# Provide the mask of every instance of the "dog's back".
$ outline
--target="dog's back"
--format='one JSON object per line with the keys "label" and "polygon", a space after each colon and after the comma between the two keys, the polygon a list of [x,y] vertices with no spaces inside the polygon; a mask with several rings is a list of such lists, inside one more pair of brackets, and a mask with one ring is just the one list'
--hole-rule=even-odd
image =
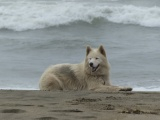
{"label": "dog's back", "polygon": [[[57,89],[62,90],[78,90],[87,89],[87,84],[84,78],[83,71],[82,73],[83,65],[81,64],[57,64],[59,65],[52,66],[47,69],[43,74],[40,81],[40,89],[43,90],[53,90]],[[60,87],[57,87],[58,86]]]}

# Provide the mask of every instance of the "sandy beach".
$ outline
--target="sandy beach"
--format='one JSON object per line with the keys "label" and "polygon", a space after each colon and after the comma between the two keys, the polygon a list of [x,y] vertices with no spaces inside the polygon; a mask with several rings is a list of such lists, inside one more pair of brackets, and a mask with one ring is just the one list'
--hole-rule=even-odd
{"label": "sandy beach", "polygon": [[160,92],[122,92],[106,93],[102,93],[87,91],[57,91],[53,92],[43,91],[38,91],[6,90],[0,90],[0,120],[76,120],[86,120],[84,119],[91,120],[137,120],[160,120]]}

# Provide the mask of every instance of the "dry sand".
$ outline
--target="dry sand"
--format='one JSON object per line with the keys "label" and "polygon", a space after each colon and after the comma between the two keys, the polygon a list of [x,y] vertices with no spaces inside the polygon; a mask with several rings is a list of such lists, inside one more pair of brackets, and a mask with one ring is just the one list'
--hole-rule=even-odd
{"label": "dry sand", "polygon": [[122,92],[106,93],[102,93],[87,91],[57,91],[53,92],[43,91],[20,91],[4,90],[0,90],[0,120],[86,120],[142,120],[160,120],[160,93],[146,92]]}

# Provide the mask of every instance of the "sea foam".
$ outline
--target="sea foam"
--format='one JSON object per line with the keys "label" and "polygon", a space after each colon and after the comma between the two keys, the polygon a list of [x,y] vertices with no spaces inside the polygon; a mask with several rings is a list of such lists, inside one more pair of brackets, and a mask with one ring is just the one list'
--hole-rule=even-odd
{"label": "sea foam", "polygon": [[160,91],[160,88],[156,87],[137,87],[133,88],[133,91],[145,91],[156,92]]}
{"label": "sea foam", "polygon": [[110,6],[106,4],[96,4],[82,3],[68,2],[64,2],[60,1],[62,2],[51,2],[50,4],[31,2],[17,2],[5,4],[0,6],[0,29],[10,29],[16,31],[20,31],[37,29],[62,25],[69,25],[76,22],[81,21],[86,22],[92,24],[93,19],[103,19],[107,21],[115,23],[128,24],[134,24],[143,26],[148,27],[160,27],[160,7],[144,7],[129,5],[118,5]]}

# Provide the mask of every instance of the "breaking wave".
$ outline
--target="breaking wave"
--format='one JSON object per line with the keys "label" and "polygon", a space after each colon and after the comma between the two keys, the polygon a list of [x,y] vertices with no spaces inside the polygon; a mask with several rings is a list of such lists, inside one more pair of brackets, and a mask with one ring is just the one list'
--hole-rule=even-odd
{"label": "breaking wave", "polygon": [[54,26],[65,25],[67,25],[80,21],[86,22],[92,24],[92,21],[98,18],[99,19],[103,19],[107,21],[115,23],[128,24],[134,24],[143,26],[148,27],[160,27],[160,7],[144,7],[129,5],[118,5],[110,6],[106,4],[105,5],[99,4],[79,3],[71,2],[53,2],[50,4],[31,2],[16,2],[18,3],[2,4],[0,7],[0,29],[10,29],[16,31],[20,31],[38,29]]}

